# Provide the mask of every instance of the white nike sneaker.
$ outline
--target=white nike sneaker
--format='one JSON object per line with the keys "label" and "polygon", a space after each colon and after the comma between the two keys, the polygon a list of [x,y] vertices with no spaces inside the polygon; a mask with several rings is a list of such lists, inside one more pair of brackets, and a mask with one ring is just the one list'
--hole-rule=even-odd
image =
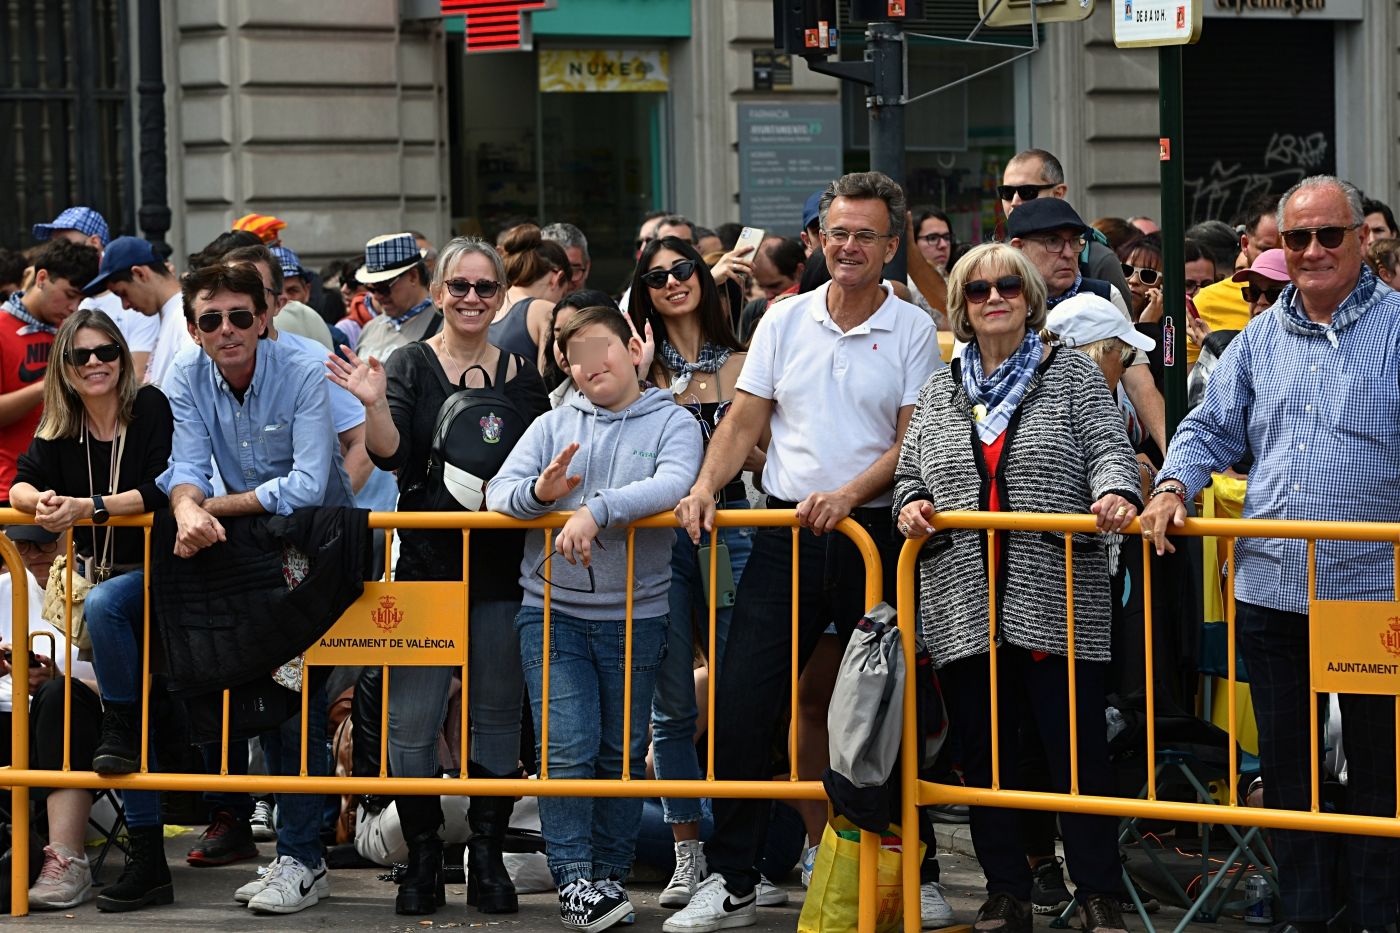
{"label": "white nike sneaker", "polygon": [[671,879],[659,896],[659,905],[664,908],[676,909],[685,907],[694,895],[699,884],[706,874],[706,863],[702,843],[697,839],[674,842],[675,856],[675,867]]}
{"label": "white nike sneaker", "polygon": [[321,860],[314,868],[306,866],[296,859],[288,856],[282,856],[275,861],[265,876],[263,889],[248,900],[247,907],[256,912],[286,914],[295,913],[315,905],[325,896],[329,896],[329,887],[325,862]]}
{"label": "white nike sneaker", "polygon": [[746,897],[736,898],[726,889],[724,875],[711,873],[699,886],[687,906],[664,922],[663,929],[666,933],[709,933],[723,929],[753,926],[757,921],[756,895],[751,891]]}
{"label": "white nike sneaker", "polygon": [[789,895],[786,890],[776,885],[764,876],[760,874],[760,879],[755,888],[756,906],[761,907],[769,907],[786,905],[789,901]]}

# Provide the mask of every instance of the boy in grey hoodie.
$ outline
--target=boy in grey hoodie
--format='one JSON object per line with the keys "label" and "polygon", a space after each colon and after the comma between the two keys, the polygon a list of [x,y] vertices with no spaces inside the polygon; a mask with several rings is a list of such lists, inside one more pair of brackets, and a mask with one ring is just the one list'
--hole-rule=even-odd
{"label": "boy in grey hoodie", "polygon": [[[559,780],[621,777],[627,593],[627,525],[640,518],[673,509],[694,482],[703,455],[697,421],[661,389],[639,390],[636,371],[643,347],[614,309],[592,308],[575,313],[558,338],[581,394],[531,424],[487,489],[487,507],[520,518],[535,518],[556,510],[575,510],[546,554],[544,531],[530,531],[521,568],[524,599],[516,624],[535,723],[541,772]],[[631,867],[642,806],[640,798],[540,797],[540,813],[550,869],[559,888],[561,919],[566,926],[591,933],[622,921],[633,912],[623,882]],[[656,671],[666,646],[673,529],[658,528],[635,531],[632,619],[630,773],[633,780],[645,777],[646,736]],[[546,571],[550,578],[549,729],[547,755],[540,752]]]}

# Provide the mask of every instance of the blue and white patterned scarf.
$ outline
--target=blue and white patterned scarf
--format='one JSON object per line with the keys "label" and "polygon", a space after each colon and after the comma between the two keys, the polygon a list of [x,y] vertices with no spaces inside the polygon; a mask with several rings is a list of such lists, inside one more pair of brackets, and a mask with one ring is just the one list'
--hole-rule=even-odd
{"label": "blue and white patterned scarf", "polygon": [[1028,389],[1042,356],[1042,342],[1037,334],[1028,331],[1019,348],[989,375],[984,374],[980,350],[975,340],[969,343],[963,351],[962,380],[964,389],[973,404],[972,414],[982,443],[994,443],[1006,429],[1013,413]]}
{"label": "blue and white patterned scarf", "polygon": [[663,362],[673,375],[670,387],[673,394],[683,393],[688,386],[695,372],[715,373],[722,367],[731,355],[730,349],[706,342],[701,349],[698,358],[695,362],[688,361],[664,338],[659,347]]}
{"label": "blue and white patterned scarf", "polygon": [[1063,293],[1057,297],[1047,297],[1047,310],[1051,309],[1061,302],[1078,294],[1081,288],[1083,280],[1083,274],[1077,271],[1073,285]]}
{"label": "blue and white patterned scarf", "polygon": [[1281,295],[1278,304],[1282,307],[1281,322],[1286,330],[1304,336],[1324,336],[1334,348],[1338,346],[1337,334],[1354,324],[1380,298],[1390,290],[1364,263],[1357,284],[1334,312],[1331,322],[1325,325],[1310,320],[1302,310],[1302,301],[1295,286],[1289,284]]}
{"label": "blue and white patterned scarf", "polygon": [[22,303],[22,292],[16,292],[11,294],[3,306],[4,310],[28,326],[20,330],[20,336],[37,332],[52,334],[56,334],[57,328],[39,320],[29,313]]}

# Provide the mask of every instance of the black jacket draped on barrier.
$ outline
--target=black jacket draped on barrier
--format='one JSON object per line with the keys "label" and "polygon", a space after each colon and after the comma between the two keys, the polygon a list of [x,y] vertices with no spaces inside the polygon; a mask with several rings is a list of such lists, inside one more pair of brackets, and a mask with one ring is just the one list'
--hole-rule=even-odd
{"label": "black jacket draped on barrier", "polygon": [[[188,560],[173,556],[177,525],[169,509],[155,514],[151,552],[151,604],[173,692],[189,695],[231,688],[268,674],[315,643],[361,594],[373,560],[367,511],[347,508],[306,508],[289,515],[222,519],[228,540],[204,549]],[[306,556],[308,565],[304,579],[292,589],[284,575],[284,552],[292,547]]]}

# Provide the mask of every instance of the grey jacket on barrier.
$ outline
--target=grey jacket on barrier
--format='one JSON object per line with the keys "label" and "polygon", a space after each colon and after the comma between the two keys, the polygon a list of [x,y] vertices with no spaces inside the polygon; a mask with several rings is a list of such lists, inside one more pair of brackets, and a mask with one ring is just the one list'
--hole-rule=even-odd
{"label": "grey jacket on barrier", "polygon": [[[1008,512],[1087,513],[1092,502],[1111,492],[1140,505],[1137,464],[1120,415],[1097,364],[1079,351],[1056,349],[1039,365],[1030,387],[1007,427],[997,476],[990,477],[961,378],[961,359],[933,374],[923,388],[907,429],[895,473],[894,512],[913,500],[927,499],[940,511],[988,509],[991,481],[997,483],[1001,508]],[[925,641],[937,667],[990,650],[986,533],[975,530],[944,530],[927,539],[920,561],[920,595]],[[997,573],[997,637],[1004,642],[1060,656],[1067,656],[1063,535],[1013,531],[1004,533]],[[1109,658],[1111,612],[1107,542],[1098,534],[1075,534],[1073,543],[1076,658],[1105,663]]]}

